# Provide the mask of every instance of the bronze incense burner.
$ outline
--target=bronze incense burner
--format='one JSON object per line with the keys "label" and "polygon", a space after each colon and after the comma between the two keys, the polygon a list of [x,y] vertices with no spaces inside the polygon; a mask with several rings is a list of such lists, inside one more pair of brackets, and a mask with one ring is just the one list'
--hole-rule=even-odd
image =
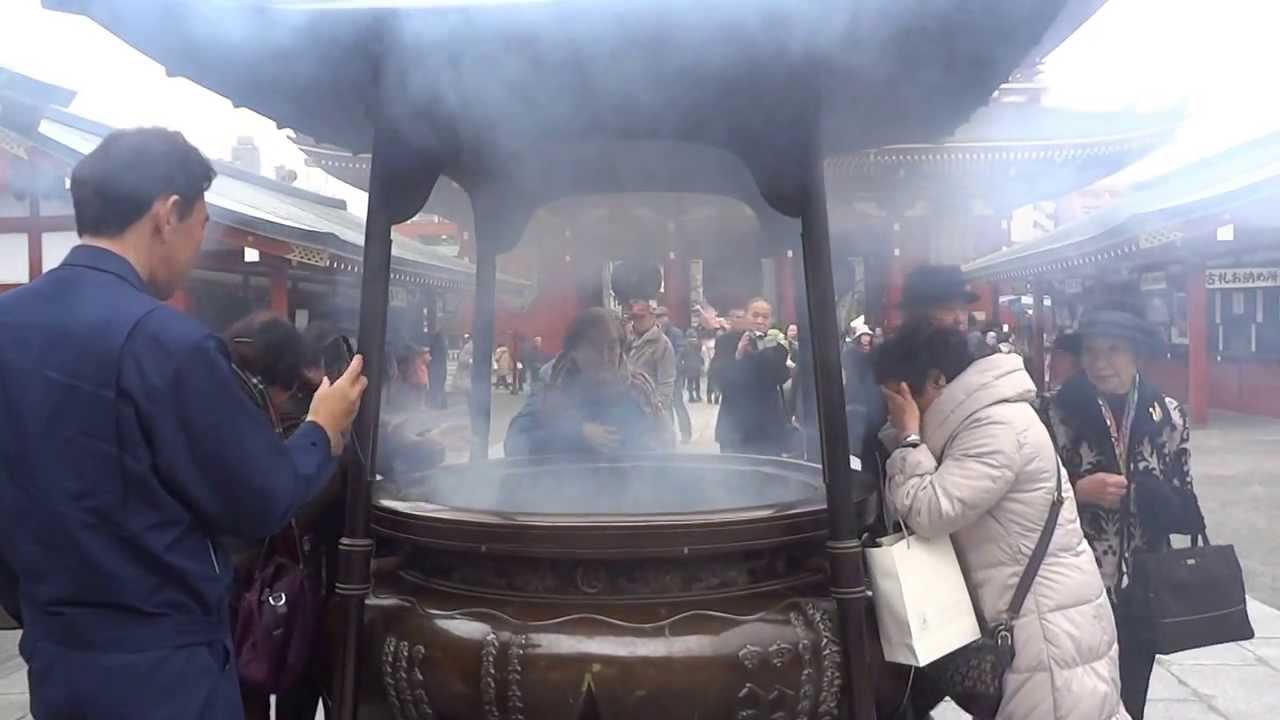
{"label": "bronze incense burner", "polygon": [[[479,720],[561,720],[567,718],[836,718],[842,690],[843,662],[831,601],[827,600],[824,543],[827,533],[825,492],[819,467],[795,461],[715,455],[655,455],[586,460],[559,458],[493,461],[432,471],[377,490],[371,522],[378,535],[405,543],[405,565],[377,579],[368,603],[362,645],[361,718]],[[861,487],[854,500],[859,511],[874,512],[874,488]]]}

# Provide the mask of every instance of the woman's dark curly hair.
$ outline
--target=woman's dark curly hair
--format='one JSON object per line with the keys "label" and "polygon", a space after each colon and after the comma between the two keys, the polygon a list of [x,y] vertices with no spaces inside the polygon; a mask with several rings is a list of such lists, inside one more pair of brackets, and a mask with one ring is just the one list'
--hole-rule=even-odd
{"label": "woman's dark curly hair", "polygon": [[227,331],[225,336],[229,344],[233,362],[241,369],[258,377],[268,386],[291,391],[301,381],[304,356],[303,340],[300,332],[289,322],[266,311],[258,311],[236,322]]}
{"label": "woman's dark curly hair", "polygon": [[939,329],[926,321],[916,321],[904,326],[874,353],[872,360],[877,384],[886,386],[906,381],[913,394],[920,394],[926,385],[931,371],[938,370],[949,383],[972,364],[976,358],[971,352],[965,334],[954,328]]}

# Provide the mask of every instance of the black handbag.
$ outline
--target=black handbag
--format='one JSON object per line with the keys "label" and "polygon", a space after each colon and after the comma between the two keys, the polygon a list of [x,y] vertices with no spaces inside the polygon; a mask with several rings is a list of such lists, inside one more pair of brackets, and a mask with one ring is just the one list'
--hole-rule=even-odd
{"label": "black handbag", "polygon": [[1127,619],[1137,624],[1157,654],[1169,654],[1218,644],[1250,640],[1255,635],[1247,611],[1245,587],[1241,565],[1232,545],[1211,545],[1206,532],[1192,538],[1191,547],[1155,552],[1134,553],[1129,575],[1129,584],[1124,590]]}
{"label": "black handbag", "polygon": [[974,606],[982,631],[979,639],[929,664],[925,669],[931,680],[964,710],[976,718],[994,718],[1002,702],[1004,677],[1014,658],[1013,622],[1019,615],[1048,550],[1064,500],[1062,489],[1062,468],[1059,462],[1053,498],[1046,521],[1017,586],[1005,616],[993,624],[986,621],[975,597]]}

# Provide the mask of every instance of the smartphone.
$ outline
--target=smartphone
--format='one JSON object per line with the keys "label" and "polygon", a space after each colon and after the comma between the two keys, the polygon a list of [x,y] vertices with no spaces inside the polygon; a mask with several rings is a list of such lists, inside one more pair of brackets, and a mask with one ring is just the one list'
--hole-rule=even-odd
{"label": "smartphone", "polygon": [[335,382],[344,374],[355,355],[354,346],[350,338],[344,335],[337,335],[324,346],[321,356],[324,374],[331,382]]}

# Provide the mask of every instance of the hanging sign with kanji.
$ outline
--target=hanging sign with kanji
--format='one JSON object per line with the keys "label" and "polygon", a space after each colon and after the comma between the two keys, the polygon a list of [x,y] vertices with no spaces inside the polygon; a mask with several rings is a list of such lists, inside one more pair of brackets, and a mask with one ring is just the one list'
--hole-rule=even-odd
{"label": "hanging sign with kanji", "polygon": [[1215,268],[1205,270],[1205,286],[1209,289],[1238,289],[1276,287],[1280,287],[1280,268]]}

